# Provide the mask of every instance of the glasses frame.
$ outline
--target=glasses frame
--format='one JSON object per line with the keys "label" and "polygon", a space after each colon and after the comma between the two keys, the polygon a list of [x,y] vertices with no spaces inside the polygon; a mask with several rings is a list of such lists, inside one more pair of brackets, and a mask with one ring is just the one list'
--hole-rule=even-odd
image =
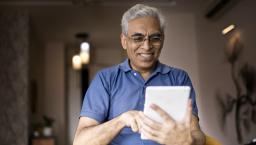
{"label": "glasses frame", "polygon": [[[124,36],[130,40],[130,41],[138,46],[139,46],[143,45],[146,40],[148,40],[150,45],[155,46],[160,46],[162,44],[164,36],[162,33],[157,34],[145,35],[139,33],[138,35],[134,34],[135,35],[131,37],[131,36],[126,35]],[[156,35],[160,35],[159,40],[158,42],[154,42],[152,41],[153,39],[151,38],[156,37]],[[140,41],[134,40],[136,39],[132,37],[140,37],[140,36],[144,38]]]}

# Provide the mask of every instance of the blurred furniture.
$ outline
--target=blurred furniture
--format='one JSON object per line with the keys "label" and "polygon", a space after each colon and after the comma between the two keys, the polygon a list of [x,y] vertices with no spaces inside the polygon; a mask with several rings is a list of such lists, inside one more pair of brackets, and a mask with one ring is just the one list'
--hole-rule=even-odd
{"label": "blurred furniture", "polygon": [[32,138],[32,145],[55,145],[56,143],[55,142],[55,138],[53,137],[35,137],[37,138]]}
{"label": "blurred furniture", "polygon": [[218,140],[210,136],[206,135],[206,141],[205,145],[222,145]]}

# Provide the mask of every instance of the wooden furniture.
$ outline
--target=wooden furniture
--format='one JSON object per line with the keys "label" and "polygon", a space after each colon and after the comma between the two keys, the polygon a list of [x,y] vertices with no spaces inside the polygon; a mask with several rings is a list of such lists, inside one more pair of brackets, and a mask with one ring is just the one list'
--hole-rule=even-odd
{"label": "wooden furniture", "polygon": [[218,140],[210,136],[206,135],[206,141],[205,145],[222,145]]}
{"label": "wooden furniture", "polygon": [[32,145],[56,145],[55,140],[55,138],[53,137],[35,137],[37,138],[32,138]]}

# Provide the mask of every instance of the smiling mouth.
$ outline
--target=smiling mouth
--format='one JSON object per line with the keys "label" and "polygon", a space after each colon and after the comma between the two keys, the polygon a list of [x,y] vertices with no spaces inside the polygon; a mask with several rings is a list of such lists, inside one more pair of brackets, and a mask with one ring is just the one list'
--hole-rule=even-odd
{"label": "smiling mouth", "polygon": [[153,53],[139,53],[139,57],[140,56],[145,60],[151,60],[153,57],[154,56]]}

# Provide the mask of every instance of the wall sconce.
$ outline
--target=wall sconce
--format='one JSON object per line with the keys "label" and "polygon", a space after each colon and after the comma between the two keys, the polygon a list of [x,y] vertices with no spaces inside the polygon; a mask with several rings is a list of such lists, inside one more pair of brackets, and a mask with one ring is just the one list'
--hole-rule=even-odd
{"label": "wall sconce", "polygon": [[234,28],[235,30],[235,25],[233,24],[231,25],[230,25],[222,30],[222,34],[225,35],[232,31]]}

